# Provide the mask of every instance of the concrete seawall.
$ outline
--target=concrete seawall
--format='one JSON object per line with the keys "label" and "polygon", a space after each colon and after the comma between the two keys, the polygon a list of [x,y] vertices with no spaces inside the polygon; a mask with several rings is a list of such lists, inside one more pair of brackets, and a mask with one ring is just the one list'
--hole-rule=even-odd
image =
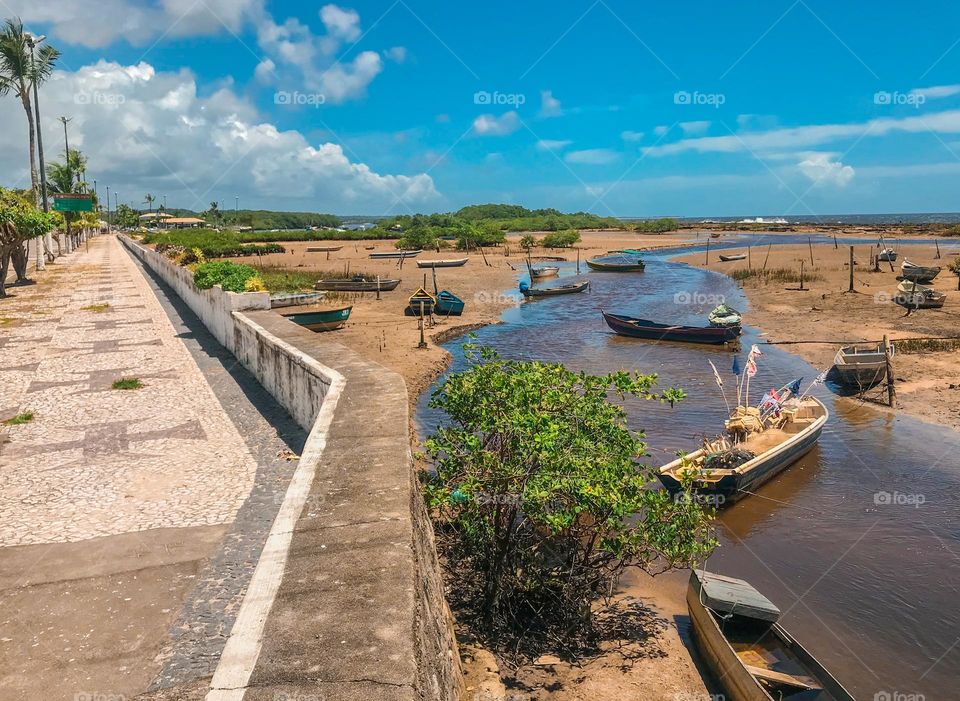
{"label": "concrete seawall", "polygon": [[213,681],[209,699],[269,698],[313,694],[328,701],[366,698],[457,701],[465,696],[452,621],[444,596],[431,525],[419,491],[409,443],[409,403],[403,378],[334,341],[336,334],[314,334],[270,311],[267,293],[234,294],[220,289],[197,290],[189,271],[124,236],[120,238],[128,250],[175,290],[212,333],[264,386],[310,436]]}

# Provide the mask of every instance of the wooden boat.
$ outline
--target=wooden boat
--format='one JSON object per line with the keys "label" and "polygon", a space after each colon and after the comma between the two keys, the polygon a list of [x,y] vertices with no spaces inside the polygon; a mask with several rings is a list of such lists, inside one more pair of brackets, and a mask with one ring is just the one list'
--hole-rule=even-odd
{"label": "wooden boat", "polygon": [[727,701],[854,701],[853,696],[801,645],[779,624],[780,610],[746,581],[713,573],[693,571],[691,575],[686,596],[694,640],[703,658],[723,687]]}
{"label": "wooden boat", "polygon": [[938,309],[944,306],[946,298],[945,294],[929,288],[924,291],[899,292],[894,298],[894,302],[899,305],[911,309]]}
{"label": "wooden boat", "polygon": [[271,309],[314,304],[323,300],[326,295],[322,292],[306,292],[302,293],[286,293],[272,294],[270,297],[270,303]]}
{"label": "wooden boat", "polygon": [[740,326],[742,321],[742,314],[733,308],[725,304],[720,304],[709,313],[708,318],[711,326],[720,327],[729,327]]}
{"label": "wooden boat", "polygon": [[349,306],[332,310],[299,312],[282,315],[295,323],[314,332],[328,331],[341,328],[349,318],[353,306]]}
{"label": "wooden boat", "polygon": [[327,252],[333,252],[340,251],[343,247],[343,245],[339,245],[335,246],[325,246],[307,247],[306,250],[307,253]]}
{"label": "wooden boat", "polygon": [[462,314],[465,305],[463,300],[447,290],[442,290],[437,294],[436,301],[436,313],[447,316],[450,315],[458,316]]}
{"label": "wooden boat", "polygon": [[584,282],[572,283],[546,288],[535,288],[531,287],[525,282],[521,282],[519,287],[522,294],[527,298],[534,297],[543,297],[570,294],[582,292],[589,288],[589,281],[582,281]]}
{"label": "wooden boat", "polygon": [[418,268],[436,268],[459,267],[463,266],[468,262],[469,258],[462,258],[458,259],[435,260],[431,261],[417,261]]}
{"label": "wooden boat", "polygon": [[716,232],[710,234],[710,238],[715,239],[716,239],[720,238],[721,234]]}
{"label": "wooden boat", "polygon": [[622,261],[618,262],[612,261],[603,261],[595,258],[586,260],[586,264],[593,270],[604,272],[642,272],[645,268],[645,262],[640,258],[630,259],[625,257]]}
{"label": "wooden boat", "polygon": [[899,292],[908,293],[919,292],[923,292],[934,289],[932,287],[908,280],[901,280],[897,288]]}
{"label": "wooden boat", "polygon": [[904,259],[901,268],[901,275],[903,279],[914,281],[920,283],[929,283],[933,281],[941,271],[942,267],[927,267],[915,265]]}
{"label": "wooden boat", "polygon": [[854,345],[841,347],[836,353],[833,367],[835,371],[837,381],[844,385],[864,389],[871,387],[886,376],[886,356],[882,344],[868,347],[861,347]]}
{"label": "wooden boat", "polygon": [[532,279],[540,279],[557,276],[559,273],[559,267],[553,266],[545,266],[541,267],[530,267],[530,275]]}
{"label": "wooden boat", "polygon": [[719,257],[720,261],[725,262],[739,261],[747,258],[747,254],[729,254],[728,255],[720,254]]}
{"label": "wooden boat", "polygon": [[885,248],[879,252],[878,256],[878,260],[882,262],[893,262],[897,260],[898,254],[895,250],[889,248]]}
{"label": "wooden boat", "polygon": [[339,279],[319,280],[314,286],[316,290],[337,291],[364,292],[376,292],[379,288],[380,292],[391,291],[399,285],[400,279],[372,279],[359,275],[352,278]]}
{"label": "wooden boat", "polygon": [[427,316],[433,313],[437,298],[430,294],[421,286],[409,297],[406,312],[408,315],[419,316]]}
{"label": "wooden boat", "polygon": [[[682,482],[685,475],[693,473],[693,491],[714,499],[717,507],[735,502],[793,464],[815,446],[830,415],[824,404],[812,396],[799,397],[787,397],[780,403],[778,412],[765,414],[755,407],[737,407],[725,423],[726,434],[715,441],[709,441],[701,448],[662,467],[659,474],[660,482],[673,494],[683,491]],[[732,464],[726,457],[734,458],[739,455],[744,461],[734,467],[709,467],[710,464]],[[780,394],[790,392],[785,388]]]}
{"label": "wooden boat", "polygon": [[725,327],[697,327],[678,325],[661,324],[649,320],[633,318],[623,315],[606,313],[601,310],[604,319],[610,328],[620,335],[659,341],[673,341],[708,344],[723,344],[735,341],[741,333],[741,326]]}
{"label": "wooden boat", "polygon": [[368,254],[371,259],[391,259],[412,258],[422,253],[422,249],[412,250],[378,252]]}

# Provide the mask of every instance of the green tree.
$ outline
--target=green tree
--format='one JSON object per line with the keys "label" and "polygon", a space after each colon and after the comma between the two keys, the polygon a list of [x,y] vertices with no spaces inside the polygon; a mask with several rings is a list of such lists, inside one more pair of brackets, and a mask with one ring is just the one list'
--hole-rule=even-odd
{"label": "green tree", "polygon": [[960,290],[960,257],[957,257],[949,266],[950,271],[958,277],[958,290]]}
{"label": "green tree", "polygon": [[39,210],[26,198],[12,191],[0,188],[0,298],[6,297],[5,282],[10,260],[15,251],[22,249],[26,241],[43,236],[55,227],[55,215],[45,213]]}
{"label": "green tree", "polygon": [[115,213],[115,225],[121,228],[130,228],[136,226],[139,221],[137,212],[125,204],[120,204]]}
{"label": "green tree", "polygon": [[580,241],[581,237],[579,232],[575,230],[565,230],[553,232],[545,236],[542,241],[542,245],[547,248],[566,248],[571,246]]}
{"label": "green tree", "polygon": [[[85,171],[87,159],[82,153],[76,150],[70,150],[64,163],[54,162],[47,164],[47,187],[50,192],[63,194],[80,193],[86,191],[86,184],[73,176]],[[71,241],[73,236],[72,225],[78,218],[79,212],[62,212],[63,218],[65,223],[66,235]],[[55,238],[58,248],[58,253],[62,253],[61,242],[58,234]]]}
{"label": "green tree", "polygon": [[528,251],[538,244],[537,238],[532,235],[526,235],[520,238],[519,244],[521,248]]}
{"label": "green tree", "polygon": [[223,215],[219,208],[218,202],[212,201],[207,212],[204,213],[204,218],[207,219],[209,224],[216,225],[223,221]]}
{"label": "green tree", "polygon": [[598,377],[569,371],[560,364],[500,359],[492,350],[466,345],[470,369],[449,376],[433,394],[430,406],[445,411],[451,420],[428,439],[427,450],[436,471],[425,478],[424,495],[438,525],[438,540],[474,610],[481,614],[483,632],[491,636],[556,628],[565,635],[587,630],[591,622],[591,603],[609,593],[627,566],[661,570],[701,562],[716,544],[709,530],[711,512],[693,499],[672,499],[666,492],[647,489],[657,470],[639,461],[647,453],[643,434],[628,430],[622,405],[608,400],[611,393],[622,401],[627,395],[674,404],[685,396],[678,388],[655,392],[656,376],[617,372]]}
{"label": "green tree", "polygon": [[144,203],[148,205],[148,210],[151,214],[153,210],[153,203],[156,201],[156,197],[151,194],[152,193],[147,193],[144,199]]}

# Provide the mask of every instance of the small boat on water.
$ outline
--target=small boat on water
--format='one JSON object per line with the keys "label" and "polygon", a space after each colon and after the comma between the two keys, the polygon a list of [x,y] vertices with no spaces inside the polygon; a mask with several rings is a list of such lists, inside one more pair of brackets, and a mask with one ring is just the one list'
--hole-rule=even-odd
{"label": "small boat on water", "polygon": [[927,267],[915,265],[904,258],[901,268],[901,275],[903,279],[920,283],[929,283],[933,281],[941,271],[942,267]]}
{"label": "small boat on water", "polygon": [[458,316],[462,314],[465,305],[464,301],[452,293],[446,290],[442,290],[437,294],[435,307],[437,313],[441,315],[447,316],[451,315]]}
{"label": "small boat on water", "polygon": [[672,495],[683,491],[684,477],[691,477],[693,491],[700,495],[707,495],[716,500],[716,505],[721,506],[735,502],[793,464],[814,447],[830,414],[824,404],[812,396],[793,397],[799,390],[799,380],[777,392],[775,400],[769,400],[770,392],[759,407],[738,406],[725,423],[726,434],[713,441],[705,441],[703,447],[662,467],[659,474],[660,481]]}
{"label": "small boat on water", "polygon": [[423,252],[421,248],[417,250],[404,250],[370,253],[368,258],[375,259],[398,259],[413,258]]}
{"label": "small boat on water", "polygon": [[530,274],[532,279],[539,279],[557,276],[559,273],[559,267],[553,266],[544,266],[540,267],[530,267]]}
{"label": "small boat on water", "polygon": [[898,254],[894,249],[885,248],[879,252],[878,256],[878,260],[882,262],[893,262],[897,260]]}
{"label": "small boat on water", "polygon": [[271,309],[314,304],[323,300],[326,295],[322,292],[303,292],[299,293],[284,293],[272,294],[270,297],[270,303]]}
{"label": "small boat on water", "polygon": [[406,313],[413,316],[427,316],[432,314],[438,299],[430,294],[423,287],[419,287],[409,298]]}
{"label": "small boat on water", "polygon": [[725,304],[720,304],[709,313],[708,318],[711,326],[720,327],[729,327],[740,326],[742,321],[742,314],[735,309]]}
{"label": "small boat on water", "polygon": [[645,264],[641,257],[629,258],[624,255],[620,261],[614,260],[606,261],[595,258],[586,260],[586,264],[593,270],[604,272],[642,272],[645,268]]}
{"label": "small boat on water", "polygon": [[864,389],[870,388],[886,376],[886,356],[882,344],[863,347],[854,345],[841,347],[837,352],[833,366],[838,382],[846,386]]}
{"label": "small boat on water", "polygon": [[524,281],[520,283],[519,288],[522,294],[527,298],[536,297],[544,297],[553,296],[583,292],[589,288],[589,282],[585,281],[576,283],[572,283],[546,288],[534,288]]}
{"label": "small boat on water", "polygon": [[854,697],[798,642],[779,623],[781,611],[746,581],[704,571],[692,571],[686,597],[695,642],[703,658],[723,687],[728,701],[854,701]]}
{"label": "small boat on water", "polygon": [[469,258],[462,258],[458,259],[435,260],[429,261],[417,261],[418,268],[437,268],[460,267],[464,265],[468,262]]}
{"label": "small boat on water", "polygon": [[351,314],[352,305],[338,309],[330,310],[308,311],[284,314],[284,317],[303,327],[315,332],[327,331],[337,329],[343,326]]}
{"label": "small boat on water", "polygon": [[340,251],[343,247],[343,245],[338,245],[334,246],[321,246],[307,247],[306,250],[307,253],[327,252],[333,252]]}
{"label": "small boat on water", "polygon": [[720,261],[724,262],[728,262],[744,260],[747,258],[747,254],[720,254],[719,257]]}
{"label": "small boat on water", "polygon": [[894,298],[894,302],[899,305],[911,309],[938,309],[944,306],[946,298],[945,294],[927,287],[924,291],[899,292]]}
{"label": "small boat on water", "polygon": [[356,275],[351,278],[319,280],[314,286],[316,290],[337,291],[362,292],[390,291],[396,288],[400,284],[400,279],[381,279],[366,277],[360,275]]}
{"label": "small boat on water", "polygon": [[717,239],[721,237],[721,235],[719,232],[715,232],[710,234],[710,238],[713,239]]}
{"label": "small boat on water", "polygon": [[601,310],[604,319],[610,328],[618,334],[632,337],[658,341],[674,341],[707,344],[725,344],[735,341],[741,333],[741,326],[727,327],[699,327],[663,324],[648,320],[635,318],[623,315],[607,313]]}

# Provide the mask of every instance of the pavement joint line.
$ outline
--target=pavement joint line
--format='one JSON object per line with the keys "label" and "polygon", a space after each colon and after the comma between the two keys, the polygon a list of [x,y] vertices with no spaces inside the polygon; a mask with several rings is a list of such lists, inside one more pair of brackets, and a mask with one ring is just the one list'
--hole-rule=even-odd
{"label": "pavement joint line", "polygon": [[261,650],[266,622],[282,580],[296,524],[309,496],[320,460],[323,455],[336,407],[346,383],[344,376],[319,362],[313,357],[276,337],[242,313],[234,312],[234,317],[300,360],[303,365],[331,382],[302,452],[297,468],[290,481],[284,498],[267,538],[220,659],[210,683],[206,701],[242,701]]}

